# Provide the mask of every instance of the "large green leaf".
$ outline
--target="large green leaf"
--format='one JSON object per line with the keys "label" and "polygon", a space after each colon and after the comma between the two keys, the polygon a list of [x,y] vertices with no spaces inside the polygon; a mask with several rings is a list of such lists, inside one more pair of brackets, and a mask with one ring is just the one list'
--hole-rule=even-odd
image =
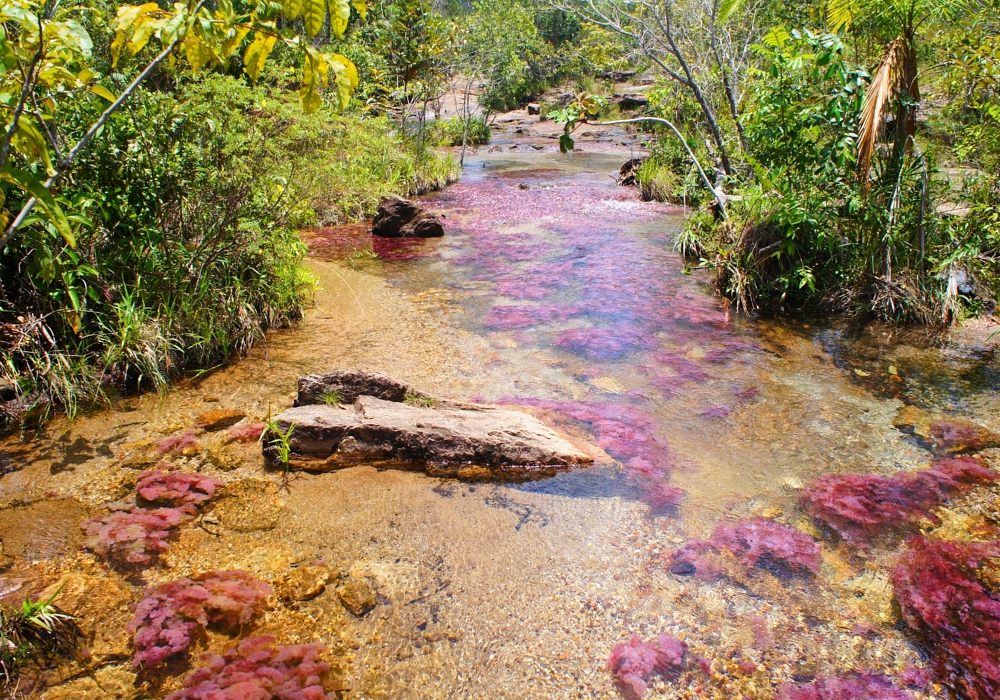
{"label": "large green leaf", "polygon": [[826,7],[826,19],[827,27],[831,33],[838,33],[845,28],[849,28],[853,20],[854,13],[852,5],[852,0],[828,0]]}
{"label": "large green leaf", "polygon": [[259,31],[255,32],[253,43],[248,46],[244,56],[244,70],[250,76],[252,80],[256,81],[276,41],[276,36]]}
{"label": "large green leaf", "polygon": [[313,38],[322,30],[326,15],[326,0],[303,0],[303,20],[306,33],[309,38]]}
{"label": "large green leaf", "polygon": [[331,28],[336,38],[342,39],[347,28],[350,15],[350,0],[329,0],[329,6],[331,22]]}
{"label": "large green leaf", "polygon": [[356,10],[363,21],[366,17],[367,11],[367,5],[366,0],[353,0],[353,5]]}
{"label": "large green leaf", "polygon": [[72,232],[67,218],[49,190],[45,186],[43,182],[30,172],[22,170],[6,165],[0,172],[0,179],[16,186],[35,198],[38,204],[44,212],[49,222],[53,225],[69,246],[75,247],[76,239]]}

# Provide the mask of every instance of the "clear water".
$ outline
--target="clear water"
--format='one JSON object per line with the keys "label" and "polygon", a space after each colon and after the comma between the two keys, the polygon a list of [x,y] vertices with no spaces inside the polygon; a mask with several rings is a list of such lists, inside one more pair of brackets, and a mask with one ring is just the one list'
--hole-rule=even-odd
{"label": "clear water", "polygon": [[[361,227],[314,231],[309,238],[321,287],[302,327],[275,334],[247,359],[161,395],[133,399],[3,446],[10,472],[0,479],[0,501],[24,520],[16,504],[58,494],[93,507],[119,496],[129,472],[118,465],[131,444],[186,430],[198,412],[221,405],[261,416],[290,404],[297,375],[353,367],[382,371],[441,395],[520,404],[604,449],[609,457],[595,467],[528,484],[471,484],[361,467],[328,474],[295,474],[282,489],[283,514],[273,531],[210,535],[187,531],[150,581],[217,567],[243,567],[273,580],[290,564],[324,558],[376,581],[381,604],[362,620],[347,614],[331,592],[297,608],[270,613],[259,629],[287,640],[328,642],[340,662],[344,692],[351,698],[585,698],[619,696],[604,665],[611,647],[635,633],[647,639],[665,631],[686,640],[697,663],[673,681],[656,680],[646,698],[771,698],[780,682],[855,669],[894,673],[923,661],[895,621],[886,574],[889,551],[864,556],[824,541],[822,573],[815,581],[758,570],[743,580],[705,583],[669,573],[662,556],[689,538],[705,537],[723,515],[774,517],[820,537],[795,506],[802,484],[822,472],[912,469],[927,463],[931,455],[891,425],[903,401],[966,415],[1000,429],[996,351],[965,336],[941,336],[869,325],[749,322],[729,312],[700,271],[689,271],[670,245],[683,220],[679,209],[638,201],[634,190],[615,187],[611,178],[628,152],[487,154],[468,161],[461,182],[425,202],[447,216],[444,240],[373,243]],[[255,448],[234,451],[233,479],[266,474]],[[65,566],[76,545],[44,545],[46,568]],[[185,460],[187,468],[215,469],[204,454]],[[64,541],[48,530],[45,543]],[[374,248],[378,260],[357,253]]]}

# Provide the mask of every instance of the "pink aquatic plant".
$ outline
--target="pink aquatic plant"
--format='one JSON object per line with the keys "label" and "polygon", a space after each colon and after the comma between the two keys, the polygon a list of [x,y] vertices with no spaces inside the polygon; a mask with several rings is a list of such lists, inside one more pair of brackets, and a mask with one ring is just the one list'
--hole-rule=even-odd
{"label": "pink aquatic plant", "polygon": [[804,684],[786,684],[780,688],[776,700],[915,700],[913,695],[896,687],[889,676],[875,674],[863,673],[844,676],[818,676],[814,681]]}
{"label": "pink aquatic plant", "polygon": [[712,539],[716,546],[730,550],[748,570],[760,563],[779,566],[802,572],[817,573],[821,562],[819,546],[810,536],[794,528],[763,517],[733,521],[724,521],[717,526]]}
{"label": "pink aquatic plant", "polygon": [[224,483],[210,476],[193,473],[156,470],[142,473],[139,477],[136,487],[137,494],[145,502],[159,506],[192,509],[208,500],[214,495],[215,489]]}
{"label": "pink aquatic plant", "polygon": [[490,327],[503,330],[509,330],[522,329],[546,324],[556,321],[564,321],[578,313],[579,309],[574,306],[562,304],[554,304],[550,305],[519,306],[507,305],[495,305],[485,318],[484,323]]}
{"label": "pink aquatic plant", "polygon": [[667,559],[670,571],[680,575],[694,575],[705,580],[713,580],[721,577],[724,571],[715,555],[724,550],[731,552],[748,571],[759,565],[797,573],[814,574],[818,572],[821,561],[819,546],[811,537],[796,529],[769,519],[755,518],[724,521],[717,526],[710,540],[694,540],[686,543],[669,554]]}
{"label": "pink aquatic plant", "polygon": [[869,537],[883,530],[912,528],[923,518],[938,522],[930,509],[944,502],[951,496],[978,484],[995,482],[999,475],[972,456],[941,459],[925,469],[914,472],[900,472],[889,477],[872,474],[830,474],[819,477],[807,486],[800,499],[803,509],[815,519],[834,529],[847,541],[857,546],[864,546]]}
{"label": "pink aquatic plant", "polygon": [[159,453],[164,454],[181,454],[188,448],[196,447],[198,443],[196,436],[192,432],[187,432],[181,435],[169,437],[157,443],[156,448]]}
{"label": "pink aquatic plant", "polygon": [[1000,541],[965,544],[948,541],[936,541],[917,536],[908,541],[908,547],[898,558],[891,578],[905,622],[931,650],[937,680],[968,700],[993,700],[1000,697],[1000,595],[986,587],[979,575],[985,560],[1000,557]]}
{"label": "pink aquatic plant", "polygon": [[614,674],[616,685],[621,693],[631,700],[636,700],[642,698],[647,688],[647,680],[654,674],[664,674],[681,669],[687,648],[686,644],[667,634],[661,634],[654,642],[645,642],[636,634],[629,641],[615,646],[612,650],[607,663],[607,669]]}
{"label": "pink aquatic plant", "polygon": [[591,360],[610,360],[617,359],[634,350],[649,347],[653,344],[652,340],[640,333],[636,328],[618,326],[603,328],[576,328],[564,330],[559,333],[555,342],[556,346],[583,356]]}
{"label": "pink aquatic plant", "polygon": [[230,438],[237,442],[255,442],[259,439],[265,428],[265,424],[261,422],[259,423],[243,423],[230,427],[228,433]]}
{"label": "pink aquatic plant", "polygon": [[951,453],[977,451],[998,445],[998,436],[981,426],[969,423],[944,419],[930,421],[929,432],[931,439],[939,450]]}
{"label": "pink aquatic plant", "polygon": [[169,695],[165,700],[336,700],[337,694],[324,688],[323,681],[331,667],[320,659],[326,647],[321,644],[274,645],[275,638],[271,636],[260,636],[246,639],[222,655],[206,654],[201,658],[205,665],[187,676],[184,681],[184,688]]}
{"label": "pink aquatic plant", "polygon": [[144,598],[136,607],[133,619],[128,626],[128,631],[134,634],[134,666],[149,668],[174,655],[182,653],[188,648],[197,629],[213,625],[231,628],[248,623],[263,602],[273,591],[269,585],[254,578],[245,571],[233,570],[229,571],[211,571],[198,576],[161,583],[146,590]]}
{"label": "pink aquatic plant", "polygon": [[139,509],[120,511],[87,519],[80,525],[85,535],[84,546],[102,557],[121,562],[134,564],[150,562],[168,548],[168,538],[180,523],[191,516],[189,512],[175,508]]}

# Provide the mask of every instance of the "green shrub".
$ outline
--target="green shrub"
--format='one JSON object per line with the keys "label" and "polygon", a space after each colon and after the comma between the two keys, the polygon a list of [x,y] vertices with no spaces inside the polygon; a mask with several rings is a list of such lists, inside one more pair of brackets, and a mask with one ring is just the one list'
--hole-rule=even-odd
{"label": "green shrub", "polygon": [[492,134],[490,128],[482,117],[473,117],[469,120],[467,136],[465,132],[465,125],[463,120],[457,117],[432,122],[428,128],[430,132],[429,141],[435,145],[442,146],[461,146],[465,137],[467,145],[475,146],[489,144]]}

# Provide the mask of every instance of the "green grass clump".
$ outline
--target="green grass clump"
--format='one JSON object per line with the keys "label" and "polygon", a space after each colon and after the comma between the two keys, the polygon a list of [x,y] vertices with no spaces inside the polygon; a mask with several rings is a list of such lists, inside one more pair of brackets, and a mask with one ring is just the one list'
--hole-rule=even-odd
{"label": "green grass clump", "polygon": [[332,406],[336,406],[343,403],[341,392],[337,390],[331,390],[323,394],[321,398],[324,404]]}
{"label": "green grass clump", "polygon": [[431,408],[436,404],[436,400],[432,397],[416,394],[411,392],[407,392],[404,397],[404,403],[408,405]]}
{"label": "green grass clump", "polygon": [[465,124],[463,119],[455,117],[433,122],[427,127],[430,133],[429,142],[439,146],[462,146],[464,135],[466,139],[466,145],[473,146],[484,145],[490,142],[492,133],[490,128],[483,117],[473,117],[469,120],[467,136],[465,133]]}
{"label": "green grass clump", "polygon": [[78,631],[71,616],[59,611],[53,603],[59,591],[47,600],[33,602],[27,599],[19,609],[0,606],[0,687],[12,697],[17,697],[19,682],[24,668],[30,664],[38,664],[55,656],[70,653],[78,637]]}

